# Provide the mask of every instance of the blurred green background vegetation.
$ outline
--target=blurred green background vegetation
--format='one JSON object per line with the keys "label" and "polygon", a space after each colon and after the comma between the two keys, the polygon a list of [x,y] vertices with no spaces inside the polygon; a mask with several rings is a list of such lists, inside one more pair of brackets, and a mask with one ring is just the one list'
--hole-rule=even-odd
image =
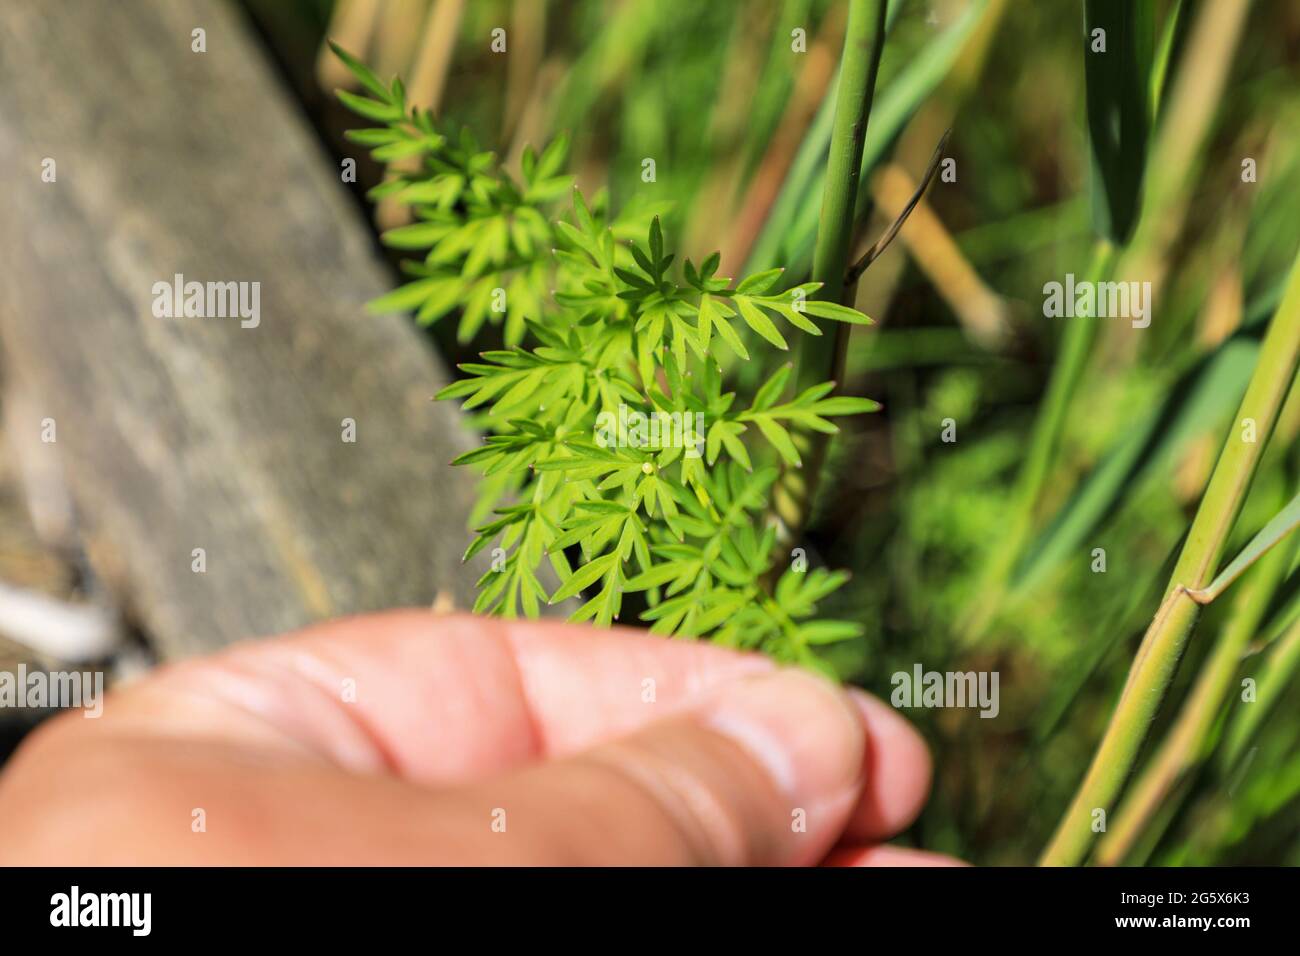
{"label": "blurred green background vegetation", "polygon": [[[1196,30],[1237,0],[1142,0],[1167,70],[1151,89],[1152,160],[1145,173],[1143,226],[1126,251],[1133,278],[1154,282],[1156,311],[1149,329],[1103,321],[1067,405],[1047,470],[1019,541],[1017,482],[1069,320],[1043,317],[1043,283],[1086,274],[1093,256],[1097,183],[1090,168],[1083,5],[1075,0],[895,0],[868,134],[863,237],[873,242],[911,192],[945,129],[955,181],[936,180],[898,239],[861,279],[857,305],[878,323],[852,332],[845,390],[884,402],[883,413],[859,418],[835,440],[809,538],[815,562],[853,569],[853,580],[826,613],[864,622],[866,638],[831,650],[844,678],[888,699],[894,671],[999,671],[1002,712],[988,721],[975,710],[909,710],[936,752],[934,799],[905,840],[987,865],[1032,862],[1079,783],[1160,596],[1247,381],[1300,237],[1300,5],[1282,0],[1257,1],[1217,48],[1196,46]],[[572,168],[585,193],[607,187],[614,207],[665,204],[665,227],[687,257],[723,250],[723,275],[782,263],[806,274],[820,200],[829,108],[845,21],[844,3],[819,0],[337,0],[244,0],[291,86],[331,148],[362,163],[362,188],[383,174],[340,138],[349,122],[328,92],[345,78],[319,51],[327,34],[389,76],[401,72],[413,96],[516,162],[525,142],[542,145],[562,129],[574,137]],[[1157,864],[1300,863],[1300,683],[1296,671],[1300,579],[1290,555],[1212,733],[1213,755],[1179,783],[1127,860]],[[1233,554],[1295,491],[1300,407],[1289,399],[1228,549]],[[1153,751],[1216,637],[1242,608],[1228,596],[1205,610],[1143,755]],[[446,322],[430,330],[449,363],[488,346],[493,329],[466,350]],[[729,370],[742,386],[757,387],[773,370],[756,364]],[[1242,703],[1238,682],[1256,679],[1261,699]],[[506,29],[506,54],[490,49],[495,28]],[[643,159],[655,159],[655,182],[642,181]],[[1257,181],[1243,181],[1243,160],[1254,160]]]}

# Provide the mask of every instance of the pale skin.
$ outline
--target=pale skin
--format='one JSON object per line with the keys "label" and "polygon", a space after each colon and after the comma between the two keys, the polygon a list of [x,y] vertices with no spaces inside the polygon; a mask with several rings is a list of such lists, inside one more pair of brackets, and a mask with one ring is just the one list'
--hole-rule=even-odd
{"label": "pale skin", "polygon": [[928,793],[932,765],[922,739],[892,707],[753,655],[636,632],[397,611],[336,621],[170,667],[108,697],[99,720],[65,713],[34,732],[0,773],[0,865],[38,864],[399,865],[944,865],[955,860],[883,844],[913,821]]}

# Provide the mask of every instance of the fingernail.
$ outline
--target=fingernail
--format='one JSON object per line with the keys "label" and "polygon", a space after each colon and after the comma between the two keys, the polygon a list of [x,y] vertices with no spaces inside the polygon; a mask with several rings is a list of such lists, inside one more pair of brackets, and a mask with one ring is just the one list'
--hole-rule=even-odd
{"label": "fingernail", "polygon": [[806,672],[787,669],[725,685],[701,715],[709,728],[734,740],[766,770],[775,784],[797,806],[818,806],[856,790],[861,778],[865,752],[865,733],[858,712],[848,696],[828,681]]}

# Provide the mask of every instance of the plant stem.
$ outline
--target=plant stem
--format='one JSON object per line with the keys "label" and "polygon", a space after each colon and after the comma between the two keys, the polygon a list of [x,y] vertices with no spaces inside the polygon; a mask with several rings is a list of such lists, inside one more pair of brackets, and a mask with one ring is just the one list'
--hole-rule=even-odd
{"label": "plant stem", "polygon": [[[1198,614],[1199,605],[1184,593],[1187,588],[1203,588],[1212,577],[1295,374],[1300,353],[1300,255],[1292,266],[1285,294],[1261,347],[1260,355],[1235,420],[1221,452],[1161,604],[1144,637],[1110,721],[1079,790],[1040,860],[1043,865],[1075,865],[1083,859],[1093,837],[1093,810],[1108,811],[1128,775],[1151,722],[1167,690]],[[1243,425],[1253,419],[1255,441],[1245,441]]]}
{"label": "plant stem", "polygon": [[[885,35],[887,0],[851,0],[838,82],[833,123],[811,280],[823,283],[815,297],[850,305],[856,288],[845,283],[855,226],[855,213],[864,142]],[[787,470],[774,495],[775,508],[789,531],[796,532],[805,522],[825,454],[826,436],[820,433],[804,436],[801,454],[805,464],[800,475]],[[829,380],[841,382],[849,332],[847,324],[814,320],[824,335],[802,337],[796,379],[798,391]]]}
{"label": "plant stem", "polygon": [[1278,547],[1262,559],[1255,574],[1244,584],[1234,604],[1234,612],[1208,659],[1199,672],[1196,683],[1176,721],[1156,754],[1140,776],[1121,805],[1113,827],[1103,837],[1097,851],[1096,861],[1102,865],[1117,865],[1123,861],[1140,836],[1145,835],[1154,817],[1183,775],[1200,761],[1209,735],[1228,695],[1243,653],[1253,637],[1275,591],[1290,565],[1293,555],[1292,549]]}
{"label": "plant stem", "polygon": [[[855,213],[863,147],[883,44],[886,8],[886,0],[852,0],[846,30],[817,239],[811,280],[824,284],[815,297],[847,305],[853,290],[844,285],[855,226]],[[798,390],[835,378],[840,339],[846,337],[848,325],[817,321],[823,331],[833,330],[836,334],[802,338]]]}

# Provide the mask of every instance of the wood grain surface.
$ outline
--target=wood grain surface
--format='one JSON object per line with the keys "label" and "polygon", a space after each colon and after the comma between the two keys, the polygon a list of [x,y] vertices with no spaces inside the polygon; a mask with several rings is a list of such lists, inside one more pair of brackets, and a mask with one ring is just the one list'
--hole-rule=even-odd
{"label": "wood grain surface", "polygon": [[[24,388],[30,421],[9,423],[39,433],[46,417],[56,422],[56,447],[76,508],[77,525],[93,567],[168,659],[334,615],[392,606],[430,604],[441,591],[469,604],[477,572],[460,564],[474,477],[446,463],[476,441],[451,405],[429,400],[448,374],[406,318],[368,316],[362,304],[393,284],[334,162],[284,91],[239,13],[218,0],[6,0],[0,7],[0,320],[6,383]],[[152,285],[180,273],[189,281],[260,282],[260,324],[245,329],[237,317],[156,318]],[[191,30],[206,30],[206,53],[191,52]],[[41,182],[45,158],[56,161],[56,182]],[[356,421],[356,443],[341,440],[346,418]],[[206,572],[191,570],[196,548],[205,549]]]}

